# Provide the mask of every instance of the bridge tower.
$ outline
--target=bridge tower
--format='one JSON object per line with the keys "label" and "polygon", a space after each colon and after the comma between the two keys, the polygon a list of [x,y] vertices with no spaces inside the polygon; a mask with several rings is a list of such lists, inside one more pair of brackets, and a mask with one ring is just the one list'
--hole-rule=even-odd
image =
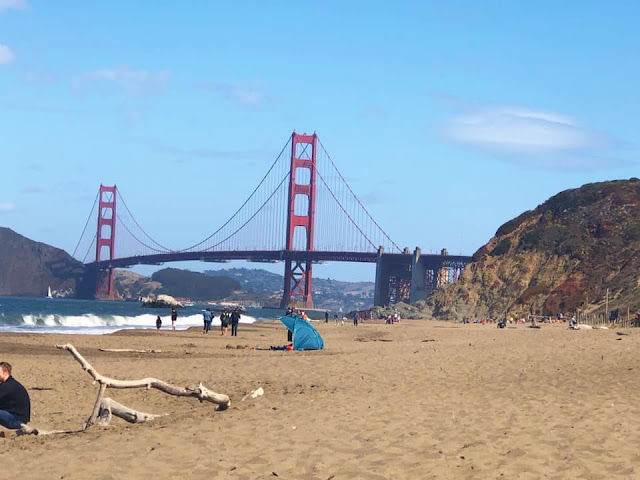
{"label": "bridge tower", "polygon": [[[107,260],[113,260],[114,256],[115,236],[116,204],[116,195],[117,189],[115,185],[111,187],[100,184],[98,219],[96,243],[96,262]],[[109,266],[96,272],[96,298],[107,299],[113,300],[114,296],[113,279],[113,268]]]}
{"label": "bridge tower", "polygon": [[280,308],[285,308],[290,305],[313,308],[311,284],[312,280],[312,261],[292,257],[291,253],[304,243],[304,251],[311,252],[313,248],[315,213],[316,185],[316,165],[317,135],[298,134],[294,131],[292,135],[290,179],[288,193],[287,227],[285,261],[284,290]]}

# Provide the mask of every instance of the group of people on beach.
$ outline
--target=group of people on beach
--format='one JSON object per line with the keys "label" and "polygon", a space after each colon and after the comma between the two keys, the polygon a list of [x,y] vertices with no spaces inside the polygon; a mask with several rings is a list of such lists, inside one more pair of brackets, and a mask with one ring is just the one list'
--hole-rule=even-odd
{"label": "group of people on beach", "polygon": [[[354,311],[352,319],[354,327],[359,325],[359,324],[367,319],[367,312]],[[305,320],[309,320],[306,312],[289,306],[286,311],[286,315],[292,315],[299,316]],[[391,324],[399,322],[401,318],[400,314],[396,311],[395,313],[387,316],[385,320],[385,324]],[[349,319],[345,316],[339,317],[338,313],[334,313],[333,315],[334,325],[343,324]],[[329,309],[324,311],[324,323],[329,324],[330,313]],[[371,309],[368,314],[368,319],[374,321],[374,313]]]}
{"label": "group of people on beach", "polygon": [[[221,324],[220,327],[222,336],[226,335],[228,330],[229,324],[231,324],[231,336],[237,336],[239,321],[241,317],[240,310],[236,308],[230,311],[224,309],[220,315],[220,320]],[[204,325],[203,334],[207,334],[211,329],[214,316],[210,308],[206,308],[203,312],[203,319]]]}
{"label": "group of people on beach", "polygon": [[[241,316],[239,309],[236,308],[230,311],[226,309],[223,310],[220,315],[220,323],[221,335],[226,335],[228,330],[229,325],[231,325],[231,336],[237,336],[238,327]],[[206,308],[203,312],[203,324],[204,322],[203,334],[209,333],[212,329],[212,324],[214,317],[214,315],[210,308]],[[173,308],[171,314],[172,331],[176,331],[176,324],[178,315],[176,308]],[[156,326],[157,330],[160,330],[162,326],[162,320],[159,314],[156,319]]]}
{"label": "group of people on beach", "polygon": [[[172,308],[171,316],[172,330],[173,331],[177,330],[176,329],[176,325],[178,314],[177,315],[177,310],[176,308]],[[157,330],[160,330],[162,326],[162,320],[159,314],[156,319],[156,326]]]}

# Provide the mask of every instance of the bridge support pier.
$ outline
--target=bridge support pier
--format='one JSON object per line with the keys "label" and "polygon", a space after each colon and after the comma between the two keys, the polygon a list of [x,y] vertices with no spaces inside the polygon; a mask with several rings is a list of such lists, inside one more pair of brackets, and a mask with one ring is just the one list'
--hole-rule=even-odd
{"label": "bridge support pier", "polygon": [[426,299],[435,289],[449,283],[455,283],[465,266],[471,261],[470,257],[455,256],[450,258],[446,249],[442,250],[440,255],[422,255],[419,246],[415,249],[412,256],[406,248],[403,254],[385,254],[381,246],[378,252],[374,298],[374,305],[379,306],[390,305],[401,301],[411,303]]}
{"label": "bridge support pier", "polygon": [[409,253],[406,248],[404,254],[384,254],[384,250],[381,246],[378,251],[378,258],[376,268],[376,280],[374,292],[374,305],[379,306],[383,306],[393,304],[400,302],[409,302],[411,285],[411,263],[407,262],[406,258]]}
{"label": "bridge support pier", "polygon": [[412,256],[411,275],[410,304],[427,298],[432,289],[427,288],[427,270],[424,263],[420,263],[421,249],[417,246]]}

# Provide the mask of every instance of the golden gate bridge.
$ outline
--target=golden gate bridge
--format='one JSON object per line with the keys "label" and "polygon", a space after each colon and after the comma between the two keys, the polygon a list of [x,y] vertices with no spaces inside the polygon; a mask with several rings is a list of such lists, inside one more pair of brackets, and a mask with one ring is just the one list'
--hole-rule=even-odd
{"label": "golden gate bridge", "polygon": [[376,263],[375,305],[386,305],[401,301],[413,302],[424,298],[440,285],[456,281],[460,272],[472,258],[465,256],[449,256],[444,249],[441,255],[422,255],[418,247],[412,253],[406,248],[401,250],[370,214],[343,177],[316,134],[299,134],[294,131],[282,150],[259,183],[229,219],[204,239],[183,248],[169,248],[151,237],[134,217],[116,186],[101,185],[73,256],[85,264],[87,273],[85,283],[95,298],[114,299],[113,270],[141,264],[154,265],[177,261],[201,261],[210,262],[236,260],[284,263],[284,284],[281,308],[291,305],[312,308],[312,271],[314,262],[363,262]]}

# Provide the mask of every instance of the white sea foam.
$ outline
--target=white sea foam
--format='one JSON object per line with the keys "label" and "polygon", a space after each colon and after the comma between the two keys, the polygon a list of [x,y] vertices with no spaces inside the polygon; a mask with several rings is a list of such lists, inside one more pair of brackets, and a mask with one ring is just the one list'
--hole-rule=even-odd
{"label": "white sea foam", "polygon": [[[71,315],[56,315],[52,314],[30,315],[22,315],[22,325],[12,325],[0,326],[0,332],[58,333],[73,334],[106,334],[125,329],[156,329],[156,315],[147,313],[142,315],[126,316],[111,315],[101,316],[93,314]],[[190,327],[203,325],[203,316],[199,312],[186,316],[179,316],[176,325],[176,330],[185,330]],[[161,316],[162,329],[171,329],[170,315]],[[253,324],[256,320],[253,316],[241,315],[240,324]],[[212,322],[213,326],[220,327],[220,317],[215,317]]]}

